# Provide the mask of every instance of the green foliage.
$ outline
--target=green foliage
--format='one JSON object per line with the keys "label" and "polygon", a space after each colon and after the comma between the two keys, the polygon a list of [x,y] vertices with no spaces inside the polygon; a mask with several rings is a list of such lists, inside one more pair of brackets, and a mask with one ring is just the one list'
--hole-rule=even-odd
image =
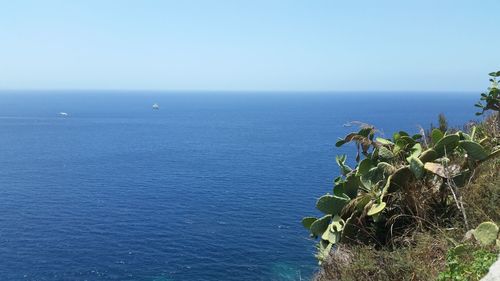
{"label": "green foliage", "polygon": [[496,71],[498,72],[493,72],[489,73],[490,78],[489,80],[491,84],[487,91],[487,92],[481,94],[481,97],[479,102],[474,105],[482,110],[475,115],[480,115],[484,114],[488,110],[499,112],[500,110],[500,90],[498,87],[498,83],[497,78],[500,77],[500,71]]}
{"label": "green foliage", "polygon": [[376,203],[372,204],[370,208],[367,213],[368,216],[374,216],[378,214],[383,211],[386,206],[386,203],[384,202],[379,202],[381,203]]}
{"label": "green foliage", "polygon": [[444,114],[442,113],[441,112],[438,116],[439,131],[440,130],[446,132],[448,129],[448,123],[446,118]]}
{"label": "green foliage", "polygon": [[323,234],[327,229],[328,228],[331,217],[331,215],[327,215],[315,221],[311,224],[309,229],[310,229],[312,235],[317,236],[322,236]]}
{"label": "green foliage", "polygon": [[499,231],[499,228],[495,223],[491,222],[484,222],[474,229],[473,234],[476,240],[485,246],[491,245],[495,243],[497,239]]}
{"label": "green foliage", "polygon": [[487,158],[489,154],[486,151],[479,143],[469,140],[463,140],[459,142],[460,147],[462,147],[468,154],[472,159],[477,160],[483,160]]}
{"label": "green foliage", "polygon": [[458,146],[458,143],[460,139],[458,135],[459,134],[453,134],[451,135],[447,135],[442,138],[434,145],[433,149],[437,152],[438,156],[442,157],[443,156],[448,153],[451,153],[456,146]]}
{"label": "green foliage", "polygon": [[342,175],[346,175],[353,170],[348,166],[345,164],[346,160],[346,155],[341,155],[343,156],[336,156],[336,162],[339,167],[340,167],[341,173]]}
{"label": "green foliage", "polygon": [[416,178],[419,179],[423,177],[424,173],[424,165],[422,161],[418,158],[413,156],[411,156],[408,161],[410,164],[410,169]]}
{"label": "green foliage", "polygon": [[434,160],[438,158],[438,156],[437,152],[433,149],[428,149],[422,153],[419,157],[420,161],[423,163],[429,162]]}
{"label": "green foliage", "polygon": [[304,219],[303,217],[302,223],[305,228],[310,229],[310,228],[312,224],[313,223],[318,219],[314,217],[305,217]]}
{"label": "green foliage", "polygon": [[344,197],[340,197],[333,195],[325,195],[321,197],[317,201],[316,205],[317,209],[326,214],[335,215],[340,213],[344,206],[348,203],[349,199],[349,197],[348,196]]}
{"label": "green foliage", "polygon": [[460,245],[449,250],[446,259],[446,270],[440,273],[438,279],[440,281],[470,281],[479,280],[486,275],[491,265],[496,261],[498,254],[493,251],[482,248],[475,248],[470,245]]}
{"label": "green foliage", "polygon": [[440,129],[433,129],[431,133],[431,137],[432,143],[436,143],[443,138],[444,134]]}
{"label": "green foliage", "polygon": [[[374,127],[366,126],[356,132],[352,132],[336,143],[337,147],[353,142],[357,147],[356,165],[353,169],[347,165],[347,156],[343,155],[336,158],[341,174],[334,182],[333,195],[327,194],[318,199],[316,208],[326,215],[320,219],[306,218],[303,221],[304,226],[309,229],[313,237],[319,238],[317,257],[322,261],[334,244],[353,242],[368,244],[383,245],[394,236],[405,233],[405,227],[415,224],[401,219],[420,210],[414,209],[405,214],[403,210],[413,207],[407,205],[413,201],[407,202],[401,200],[416,200],[409,198],[415,195],[415,186],[425,186],[425,183],[433,183],[439,191],[436,200],[440,205],[440,211],[456,207],[447,184],[455,181],[457,186],[461,186],[466,182],[477,165],[497,152],[482,146],[475,138],[474,129],[471,135],[461,131],[451,134],[435,128],[431,134],[432,143],[427,143],[419,134],[411,136],[403,131],[396,132],[391,139],[376,137],[377,132]],[[422,190],[424,194],[428,191]]]}

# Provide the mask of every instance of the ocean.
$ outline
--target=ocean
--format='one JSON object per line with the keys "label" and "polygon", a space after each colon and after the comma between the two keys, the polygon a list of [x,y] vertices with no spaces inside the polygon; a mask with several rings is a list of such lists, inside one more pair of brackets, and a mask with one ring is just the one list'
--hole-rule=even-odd
{"label": "ocean", "polygon": [[[314,245],[300,223],[302,216],[319,215],[314,206],[316,198],[331,190],[333,180],[338,174],[334,155],[348,153],[352,157],[354,146],[335,148],[336,139],[357,128],[342,126],[348,121],[358,121],[373,124],[387,137],[402,129],[417,134],[419,125],[428,128],[431,122],[436,124],[438,113],[445,113],[450,126],[458,126],[475,119],[473,103],[479,98],[476,93],[421,93],[415,92],[329,93],[131,92],[107,91],[8,92],[0,92],[0,280],[97,280],[198,281],[255,280],[272,281],[307,280],[317,268]],[[159,110],[151,109],[154,102],[160,106]]]}

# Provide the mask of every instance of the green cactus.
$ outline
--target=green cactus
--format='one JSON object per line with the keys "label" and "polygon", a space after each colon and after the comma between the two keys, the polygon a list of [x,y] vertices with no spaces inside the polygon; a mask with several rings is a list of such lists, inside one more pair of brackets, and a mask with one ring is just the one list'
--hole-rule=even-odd
{"label": "green cactus", "polygon": [[484,148],[478,143],[473,141],[467,140],[463,140],[459,142],[459,146],[465,150],[470,158],[474,160],[483,160],[487,158],[488,154]]}
{"label": "green cactus", "polygon": [[323,234],[322,233],[321,239],[330,242],[331,244],[335,244],[340,241],[342,231],[345,223],[340,216],[336,215],[335,215],[332,220],[330,224]]}
{"label": "green cactus", "polygon": [[392,179],[391,184],[389,188],[389,192],[393,192],[397,190],[399,190],[403,187],[404,187],[411,177],[412,173],[409,167],[410,166],[403,166],[394,172],[393,176],[392,174]]}
{"label": "green cactus", "polygon": [[367,213],[368,216],[374,216],[378,214],[384,210],[386,206],[386,202],[382,202],[378,203],[374,203],[370,208]]}
{"label": "green cactus", "polygon": [[377,169],[383,173],[385,175],[389,175],[393,174],[396,170],[396,168],[390,164],[386,162],[379,162],[377,165]]}
{"label": "green cactus", "polygon": [[360,176],[360,181],[364,187],[368,190],[370,190],[374,187],[374,183],[376,182],[378,174],[378,169],[377,167],[373,167],[369,169],[368,172]]}
{"label": "green cactus", "polygon": [[404,131],[400,131],[398,132],[393,134],[393,138],[395,142],[396,141],[402,137],[404,136],[408,136],[410,135],[406,132]]}
{"label": "green cactus", "polygon": [[410,137],[405,135],[406,136],[401,136],[396,143],[397,146],[398,144],[398,143],[402,145],[408,146],[412,146],[416,144],[417,143],[414,139]]}
{"label": "green cactus", "polygon": [[352,199],[356,197],[357,196],[360,183],[359,177],[356,176],[351,174],[346,179],[343,184],[343,187],[344,193]]}
{"label": "green cactus", "polygon": [[409,167],[412,172],[417,179],[421,179],[424,174],[424,165],[420,159],[416,157],[412,156],[410,156],[408,162],[409,160],[410,165]]}
{"label": "green cactus", "polygon": [[319,219],[318,219],[311,224],[310,228],[310,232],[315,236],[320,236],[326,231],[328,227],[332,216],[330,215],[326,215]]}
{"label": "green cactus", "polygon": [[332,220],[331,224],[330,225],[330,231],[335,232],[340,232],[342,231],[345,224],[345,222],[339,215],[335,215]]}
{"label": "green cactus", "polygon": [[368,174],[369,170],[375,166],[372,160],[368,158],[364,158],[359,164],[357,168],[357,175],[359,175],[359,176]]}
{"label": "green cactus", "polygon": [[495,223],[491,222],[482,222],[473,232],[473,234],[476,240],[480,242],[481,244],[486,246],[495,243],[496,240],[498,236],[499,230],[499,228]]}
{"label": "green cactus", "polygon": [[336,156],[336,162],[340,168],[341,172],[344,176],[351,172],[352,170],[350,167],[345,164],[346,160],[346,156],[345,154],[341,156]]}
{"label": "green cactus", "polygon": [[454,134],[455,135],[447,135],[442,138],[435,144],[433,148],[437,153],[439,156],[443,156],[445,153],[451,153],[456,146],[458,146],[459,138],[459,136]]}
{"label": "green cactus", "polygon": [[420,161],[424,163],[432,161],[438,158],[438,156],[437,152],[433,149],[429,149],[425,151],[419,156]]}
{"label": "green cactus", "polygon": [[[457,134],[462,142],[462,140],[466,140],[471,141],[472,139],[471,135],[469,135],[465,133],[460,131],[460,132],[457,133]],[[475,130],[475,127],[474,128]]]}
{"label": "green cactus", "polygon": [[381,159],[385,160],[389,160],[393,158],[394,156],[393,152],[387,148],[383,146],[382,146],[378,148],[378,154]]}
{"label": "green cactus", "polygon": [[420,156],[422,152],[422,147],[420,143],[417,143],[413,145],[410,150],[410,157],[415,157],[415,158]]}
{"label": "green cactus", "polygon": [[333,244],[332,244],[325,240],[322,240],[318,243],[317,248],[318,250],[316,256],[320,265],[324,261],[329,257]]}
{"label": "green cactus", "polygon": [[314,217],[306,217],[302,219],[302,224],[306,229],[310,229],[312,224],[313,223],[318,219]]}
{"label": "green cactus", "polygon": [[389,191],[389,189],[391,185],[393,175],[390,175],[387,179],[385,184],[383,188],[382,187],[382,192],[380,196],[380,200],[382,200],[386,195]]}
{"label": "green cactus", "polygon": [[345,197],[341,197],[333,195],[325,195],[321,197],[317,201],[316,205],[317,209],[326,214],[334,215],[336,214],[340,214],[340,213],[345,205],[349,202],[350,198],[346,196]]}
{"label": "green cactus", "polygon": [[444,136],[444,133],[440,131],[442,130],[437,129],[433,129],[431,133],[431,139],[433,144],[435,144],[441,140]]}
{"label": "green cactus", "polygon": [[412,137],[412,139],[416,140],[416,141],[422,138],[423,136],[420,134],[414,134]]}
{"label": "green cactus", "polygon": [[365,193],[357,198],[356,199],[356,203],[355,208],[358,212],[362,212],[368,203],[370,203],[371,199],[372,199],[370,195]]}
{"label": "green cactus", "polygon": [[340,241],[341,236],[341,232],[334,232],[329,229],[328,229],[322,234],[321,239],[324,240],[325,240],[332,244],[335,244]]}
{"label": "green cactus", "polygon": [[417,144],[417,142],[412,138],[408,136],[404,135],[400,136],[399,136],[395,143],[396,144],[393,149],[393,154],[397,154],[401,153],[406,154],[410,153],[413,146]]}
{"label": "green cactus", "polygon": [[[431,133],[432,142],[428,145],[427,140],[418,134],[410,136],[405,131],[400,131],[394,134],[392,140],[379,137],[375,138],[375,129],[371,127],[365,127],[356,132],[351,133],[338,141],[335,145],[340,146],[350,142],[354,142],[358,150],[356,158],[357,165],[354,170],[346,164],[346,155],[337,156],[336,160],[341,175],[334,180],[333,195],[327,194],[319,198],[316,204],[317,209],[326,214],[321,218],[307,217],[302,220],[302,224],[310,230],[312,236],[319,239],[317,258],[322,260],[328,256],[334,244],[360,239],[368,239],[355,236],[363,234],[362,230],[370,232],[371,230],[385,227],[401,208],[394,204],[410,187],[417,188],[423,182],[436,182],[440,184],[449,180],[454,182],[459,187],[464,185],[469,179],[478,162],[500,155],[500,149],[488,154],[481,143],[474,141],[475,132],[473,128],[471,135],[461,132],[454,134],[447,134],[438,129],[434,129]],[[486,233],[498,233],[498,229],[488,224],[482,224],[475,230],[474,235],[478,241],[496,241],[497,237]],[[469,157],[464,158],[464,151]],[[435,175],[444,178],[439,180]]]}
{"label": "green cactus", "polygon": [[391,141],[390,140],[378,137],[374,139],[377,140],[375,141],[383,145],[393,145],[395,144]]}

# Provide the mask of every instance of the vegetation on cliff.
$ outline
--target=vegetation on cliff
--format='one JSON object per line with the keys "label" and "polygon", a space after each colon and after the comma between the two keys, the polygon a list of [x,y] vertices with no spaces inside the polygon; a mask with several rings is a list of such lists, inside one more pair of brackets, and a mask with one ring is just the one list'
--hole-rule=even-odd
{"label": "vegetation on cliff", "polygon": [[305,217],[302,223],[309,230],[312,238],[318,239],[316,256],[322,267],[315,280],[477,280],[486,273],[489,266],[496,258],[499,245],[497,224],[500,223],[498,201],[500,194],[500,159],[499,91],[496,79],[500,76],[500,72],[490,73],[491,88],[481,95],[481,101],[475,105],[483,110],[478,115],[494,111],[481,122],[468,124],[461,130],[449,129],[445,117],[439,115],[439,127],[411,135],[403,131],[395,132],[391,138],[385,138],[372,126],[366,125],[339,140],[337,146],[353,143],[357,149],[354,167],[349,167],[346,154],[336,158],[341,175],[335,179],[333,190],[317,200],[316,208],[323,213],[322,217]]}

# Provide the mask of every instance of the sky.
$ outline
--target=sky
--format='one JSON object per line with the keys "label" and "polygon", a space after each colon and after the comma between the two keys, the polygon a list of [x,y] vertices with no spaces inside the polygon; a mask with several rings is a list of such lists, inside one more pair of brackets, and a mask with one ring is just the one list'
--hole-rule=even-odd
{"label": "sky", "polygon": [[500,69],[500,35],[498,27],[500,0],[469,1],[427,0],[390,1],[280,0],[174,0],[58,0],[0,0],[0,90],[19,89],[94,89],[139,90],[277,91],[481,91],[488,86],[487,73]]}

